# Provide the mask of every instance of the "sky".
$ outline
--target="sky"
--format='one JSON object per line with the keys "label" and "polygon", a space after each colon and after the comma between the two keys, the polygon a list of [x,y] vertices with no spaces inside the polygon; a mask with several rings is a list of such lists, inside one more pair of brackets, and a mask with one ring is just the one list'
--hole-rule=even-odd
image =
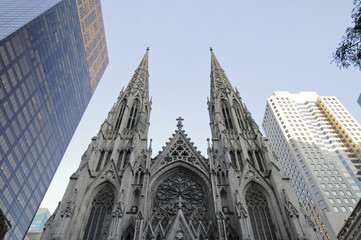
{"label": "sky", "polygon": [[315,91],[322,96],[336,96],[356,119],[361,123],[361,108],[356,102],[361,90],[361,72],[358,68],[340,69],[332,62],[332,55],[347,27],[351,25],[352,0],[304,0],[300,1],[278,0],[273,1],[265,0],[233,0],[217,1],[213,0],[153,1],[140,0],[128,1],[102,0],[102,8],[109,58],[109,64],[85,112],[41,205],[53,212],[62,198],[70,177],[77,170],[82,155],[87,148],[93,136],[97,135],[100,127],[117,98],[121,89],[127,85],[146,50],[149,46],[149,91],[153,101],[150,119],[149,138],[153,139],[153,158],[175,132],[178,116],[184,117],[183,128],[201,152],[206,157],[207,138],[211,137],[207,104],[207,98],[210,94],[210,54],[209,47],[212,47],[217,58],[233,86],[237,88],[244,102],[250,111],[257,124],[261,126],[267,99],[275,91],[288,91],[292,93],[303,91]]}

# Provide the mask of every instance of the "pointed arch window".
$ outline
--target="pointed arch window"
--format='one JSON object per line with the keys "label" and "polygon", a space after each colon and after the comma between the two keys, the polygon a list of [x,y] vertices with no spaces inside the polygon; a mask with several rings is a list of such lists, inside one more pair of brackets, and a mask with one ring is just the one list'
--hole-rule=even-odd
{"label": "pointed arch window", "polygon": [[237,151],[237,157],[239,165],[240,170],[242,171],[243,167],[243,162],[242,158],[241,153],[240,151]]}
{"label": "pointed arch window", "polygon": [[110,152],[109,150],[105,161],[104,166],[106,166],[110,160],[110,158],[112,154],[112,149]]}
{"label": "pointed arch window", "polygon": [[228,107],[226,102],[224,101],[222,101],[221,105],[222,113],[224,120],[226,128],[227,129],[233,129],[233,125],[229,109],[229,107]]}
{"label": "pointed arch window", "polygon": [[264,169],[261,157],[259,151],[255,151],[256,158],[257,160],[258,166],[261,172],[265,171],[264,170]]}
{"label": "pointed arch window", "polygon": [[252,151],[248,151],[248,154],[250,162],[251,162],[254,166],[255,164]]}
{"label": "pointed arch window", "polygon": [[124,151],[120,151],[118,158],[117,165],[117,170],[119,171],[121,167],[122,159],[123,159]]}
{"label": "pointed arch window", "polygon": [[104,150],[102,151],[101,152],[98,163],[96,169],[96,171],[99,171],[102,165],[103,159],[104,159],[105,151]]}
{"label": "pointed arch window", "polygon": [[235,167],[237,166],[236,163],[236,159],[234,151],[230,151],[230,156],[232,165]]}
{"label": "pointed arch window", "polygon": [[83,238],[85,240],[106,240],[108,232],[109,224],[111,219],[111,215],[112,207],[114,203],[115,193],[112,187],[108,184],[101,189],[95,197],[93,201],[91,211],[88,219]]}
{"label": "pointed arch window", "polygon": [[126,101],[124,100],[121,105],[120,110],[116,123],[115,129],[118,130],[120,127],[124,113],[126,106]]}
{"label": "pointed arch window", "polygon": [[133,104],[133,106],[131,108],[127,124],[127,129],[134,129],[137,115],[139,106],[139,101],[136,100]]}
{"label": "pointed arch window", "polygon": [[127,151],[124,162],[123,167],[124,168],[128,163],[130,158],[131,152],[129,151]]}
{"label": "pointed arch window", "polygon": [[248,211],[251,223],[254,239],[257,240],[269,239],[271,240],[276,238],[274,225],[271,218],[269,210],[268,203],[265,197],[262,193],[262,190],[257,187],[253,185],[248,190],[246,193],[246,203],[248,207]]}
{"label": "pointed arch window", "polygon": [[239,103],[235,101],[233,102],[235,109],[236,115],[239,127],[242,129],[245,129],[242,119],[241,114],[241,108],[239,104],[237,104]]}

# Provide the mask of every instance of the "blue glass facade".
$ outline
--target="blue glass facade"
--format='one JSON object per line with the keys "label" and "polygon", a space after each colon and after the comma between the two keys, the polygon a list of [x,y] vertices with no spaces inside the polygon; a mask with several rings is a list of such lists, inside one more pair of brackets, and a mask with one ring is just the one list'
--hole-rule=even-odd
{"label": "blue glass facade", "polygon": [[[12,225],[4,239],[22,239],[25,235],[77,126],[95,89],[89,69],[88,53],[86,53],[76,0],[63,0],[49,9],[0,41],[0,208]],[[97,74],[97,84],[108,63],[108,58],[106,54]],[[100,40],[96,46],[106,50],[105,35]]]}
{"label": "blue glass facade", "polygon": [[30,226],[29,231],[30,232],[42,232],[45,224],[48,219],[50,216],[49,210],[46,208],[39,208],[39,209],[36,214]]}
{"label": "blue glass facade", "polygon": [[49,9],[62,0],[0,0],[0,41],[6,37],[17,30]]}

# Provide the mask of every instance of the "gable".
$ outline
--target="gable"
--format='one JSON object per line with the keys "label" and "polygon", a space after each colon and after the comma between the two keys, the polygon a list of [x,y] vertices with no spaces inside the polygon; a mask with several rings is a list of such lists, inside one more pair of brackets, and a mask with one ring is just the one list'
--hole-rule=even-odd
{"label": "gable", "polygon": [[176,162],[181,162],[189,164],[195,166],[205,172],[207,172],[208,168],[207,160],[203,157],[190,140],[184,132],[184,130],[178,130],[163,149],[163,151],[158,154],[152,161],[151,169],[156,172],[160,168]]}

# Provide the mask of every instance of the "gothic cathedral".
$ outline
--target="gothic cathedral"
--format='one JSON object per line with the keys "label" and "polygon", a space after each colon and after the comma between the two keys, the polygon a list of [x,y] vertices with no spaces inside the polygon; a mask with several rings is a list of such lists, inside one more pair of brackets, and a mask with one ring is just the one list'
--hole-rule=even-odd
{"label": "gothic cathedral", "polygon": [[211,49],[211,90],[208,102],[212,139],[208,141],[208,159],[201,155],[183,129],[182,119],[178,118],[177,127],[170,140],[159,154],[152,158],[151,142],[147,143],[151,105],[148,89],[148,49],[126,88],[121,91],[116,103],[110,111],[97,136],[92,138],[90,145],[83,155],[78,169],[70,178],[69,184],[62,200],[57,209],[48,221],[41,239],[68,240],[135,240],[146,239],[186,240],[281,239],[315,239],[315,234],[298,202],[287,177],[281,173],[275,157],[268,146],[267,139],[263,138],[256,123],[243,103],[238,91],[234,90]]}

